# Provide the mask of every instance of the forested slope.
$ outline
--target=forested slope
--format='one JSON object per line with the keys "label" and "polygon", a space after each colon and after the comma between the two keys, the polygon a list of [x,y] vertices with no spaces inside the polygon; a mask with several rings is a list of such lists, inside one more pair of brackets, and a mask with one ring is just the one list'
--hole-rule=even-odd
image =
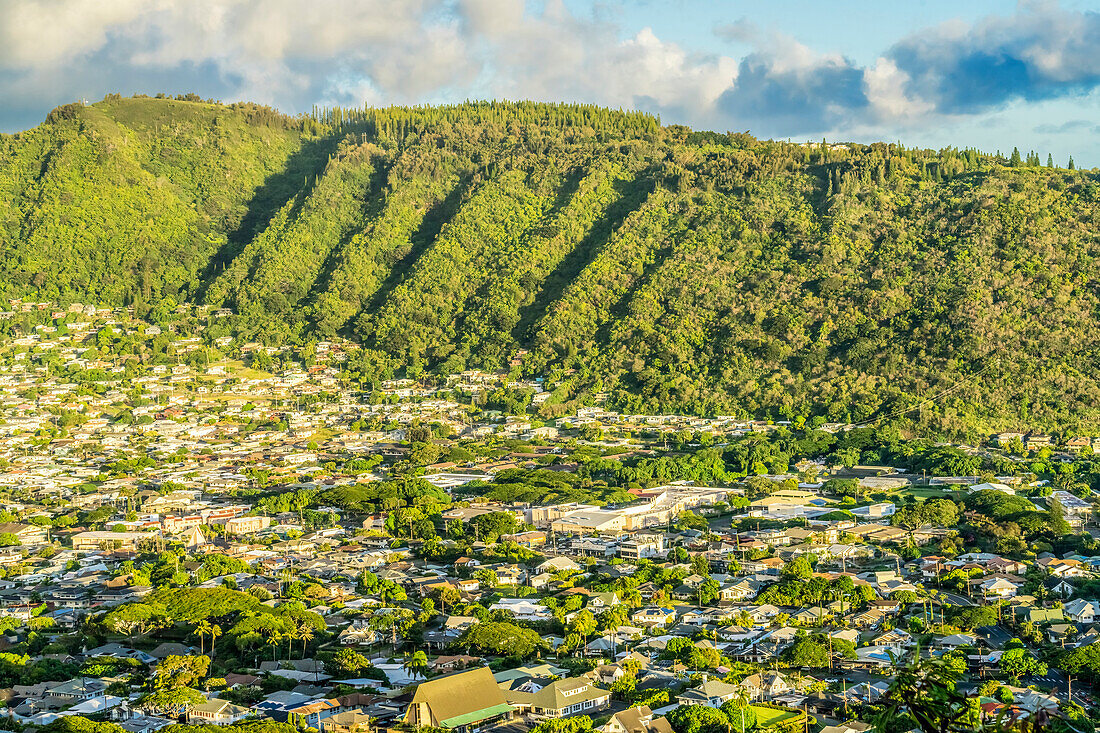
{"label": "forested slope", "polygon": [[388,375],[504,368],[519,354],[518,373],[542,374],[561,384],[546,413],[579,396],[605,391],[623,409],[771,416],[819,415],[857,422],[893,413],[952,390],[906,418],[951,431],[1005,427],[1100,428],[1097,351],[1100,334],[1098,188],[1095,174],[1021,164],[967,150],[921,151],[894,145],[799,145],[665,127],[649,116],[574,105],[473,104],[444,108],[330,111],[293,119],[253,106],[116,97],[95,105],[60,107],[37,129],[0,139],[0,277],[7,295],[134,305],[139,311],[168,296],[233,307],[244,335],[275,342],[345,335],[363,344],[352,365],[368,382]]}

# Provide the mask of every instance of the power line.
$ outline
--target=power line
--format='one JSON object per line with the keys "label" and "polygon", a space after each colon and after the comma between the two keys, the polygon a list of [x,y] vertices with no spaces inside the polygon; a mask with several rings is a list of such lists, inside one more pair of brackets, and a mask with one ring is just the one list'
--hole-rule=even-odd
{"label": "power line", "polygon": [[965,386],[968,386],[972,381],[997,365],[998,360],[994,360],[986,366],[966,379],[958,382],[954,385],[943,391],[914,405],[899,409],[892,412],[869,421],[848,425],[849,429],[869,426],[885,419],[905,414],[909,412],[923,408],[925,405],[933,403]]}

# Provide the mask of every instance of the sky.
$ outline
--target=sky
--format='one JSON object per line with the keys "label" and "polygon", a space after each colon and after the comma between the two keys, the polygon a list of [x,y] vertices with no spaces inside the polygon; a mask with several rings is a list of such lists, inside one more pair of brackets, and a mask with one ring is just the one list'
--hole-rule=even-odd
{"label": "sky", "polygon": [[54,106],[81,99],[96,101],[108,93],[196,93],[205,98],[266,103],[293,115],[317,105],[349,106],[454,102],[476,98],[578,101],[658,113],[664,123],[721,131],[748,131],[762,138],[847,141],[896,141],[923,147],[975,147],[987,152],[1034,151],[1063,165],[1071,154],[1079,166],[1100,166],[1100,0],[1034,0],[1023,2],[979,0],[462,0],[0,0],[0,131],[13,132],[37,125]]}

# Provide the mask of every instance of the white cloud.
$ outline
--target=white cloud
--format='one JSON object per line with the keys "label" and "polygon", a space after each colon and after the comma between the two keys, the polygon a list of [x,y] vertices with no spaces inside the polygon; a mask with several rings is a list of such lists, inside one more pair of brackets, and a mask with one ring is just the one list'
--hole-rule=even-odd
{"label": "white cloud", "polygon": [[892,122],[902,120],[907,120],[915,123],[934,111],[934,105],[922,99],[908,96],[906,90],[909,80],[909,75],[900,70],[892,60],[880,56],[874,65],[865,69],[863,79],[867,97],[874,114],[874,121]]}
{"label": "white cloud", "polygon": [[65,63],[104,46],[108,41],[108,30],[129,23],[141,15],[146,4],[141,0],[112,0],[104,2],[88,2],[84,0],[0,0],[0,67],[33,69],[41,66]]}
{"label": "white cloud", "polygon": [[244,99],[273,104],[288,112],[306,111],[313,103],[378,104],[452,100],[479,97],[579,101],[658,112],[667,121],[781,137],[841,130],[890,133],[1002,109],[1013,101],[1063,98],[1100,88],[1100,14],[1065,11],[1052,2],[1023,4],[1015,14],[970,23],[952,22],[919,31],[886,50],[867,68],[835,53],[826,53],[744,19],[714,30],[718,36],[738,45],[739,56],[700,53],[664,38],[659,29],[626,30],[597,3],[588,11],[574,11],[561,0],[225,0],[0,0],[0,95],[22,122],[32,109],[111,92],[191,91],[228,100]]}

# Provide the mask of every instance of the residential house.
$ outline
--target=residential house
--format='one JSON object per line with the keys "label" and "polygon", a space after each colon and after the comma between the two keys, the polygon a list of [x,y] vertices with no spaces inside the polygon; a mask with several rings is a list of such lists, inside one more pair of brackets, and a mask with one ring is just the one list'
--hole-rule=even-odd
{"label": "residential house", "polygon": [[1065,578],[1061,577],[1049,577],[1044,582],[1044,586],[1048,592],[1052,595],[1063,598],[1068,598],[1076,592],[1076,587]]}
{"label": "residential house", "polygon": [[739,689],[738,685],[732,685],[719,680],[707,679],[697,687],[686,690],[677,697],[679,705],[702,705],[720,709],[722,704],[738,696]]}
{"label": "residential house", "polygon": [[546,684],[533,693],[518,690],[505,692],[506,699],[521,713],[526,714],[535,719],[546,719],[561,718],[578,714],[590,715],[609,706],[610,702],[610,692],[592,685],[589,679],[582,677],[555,680]]}
{"label": "residential house", "polygon": [[0,534],[10,534],[15,536],[19,543],[24,546],[35,546],[45,544],[48,540],[48,532],[46,528],[37,525],[12,522],[0,523]]}
{"label": "residential house", "polygon": [[720,588],[720,601],[727,603],[731,603],[748,600],[755,598],[759,590],[754,584],[747,580],[739,580],[741,581],[728,583]]}
{"label": "residential house", "polygon": [[335,699],[318,699],[293,708],[287,711],[287,722],[299,728],[308,728],[321,729],[323,720],[341,711],[341,707],[339,701]]}
{"label": "residential house", "polygon": [[1005,575],[992,575],[982,579],[979,585],[979,589],[983,596],[987,598],[1008,598],[1015,597],[1023,586],[1023,579]]}
{"label": "residential house", "polygon": [[477,656],[461,655],[440,656],[433,660],[431,664],[432,670],[438,673],[458,671],[482,664],[483,660]]}
{"label": "residential house", "polygon": [[534,601],[523,598],[506,598],[501,599],[489,607],[490,611],[499,610],[504,611],[519,620],[532,621],[549,619],[553,616],[546,607]]}
{"label": "residential house", "polygon": [[791,691],[792,687],[782,673],[774,671],[768,671],[752,675],[744,679],[738,687],[745,690],[750,700],[768,700]]}
{"label": "residential house", "polygon": [[648,706],[639,706],[627,709],[614,714],[603,728],[603,733],[672,733],[672,729],[667,719],[662,716],[655,717]]}
{"label": "residential house", "polygon": [[46,689],[46,697],[57,698],[68,704],[86,701],[105,697],[108,683],[96,678],[85,678],[81,677],[62,682]]}
{"label": "residential house", "polygon": [[204,702],[190,707],[187,713],[187,722],[193,724],[229,725],[237,722],[248,716],[252,712],[248,707],[240,706],[218,698],[210,698]]}
{"label": "residential house", "polygon": [[674,609],[661,607],[648,607],[636,610],[632,615],[631,619],[633,623],[643,626],[666,626],[676,620],[676,613]]}
{"label": "residential house", "polygon": [[357,710],[351,710],[333,714],[322,721],[321,733],[369,733],[371,726],[371,716]]}
{"label": "residential house", "polygon": [[1029,606],[1020,606],[1013,609],[1013,613],[1020,622],[1026,621],[1037,625],[1051,623],[1057,623],[1063,621],[1064,617],[1062,609],[1053,608],[1051,609]]}
{"label": "residential house", "polygon": [[549,558],[537,566],[536,571],[538,573],[571,572],[580,572],[581,568],[576,562],[571,559],[566,557],[559,556]]}
{"label": "residential house", "polygon": [[141,542],[153,540],[157,535],[152,533],[130,532],[90,531],[78,533],[71,538],[74,551],[105,550],[121,550],[132,551],[136,550]]}
{"label": "residential house", "polygon": [[1039,564],[1045,564],[1045,568],[1052,576],[1060,578],[1088,577],[1089,573],[1084,563],[1073,558],[1055,559],[1043,563],[1041,560]]}
{"label": "residential house", "polygon": [[1070,619],[1079,623],[1093,623],[1100,615],[1100,602],[1094,600],[1076,599],[1065,603],[1062,609],[1065,616]]}

